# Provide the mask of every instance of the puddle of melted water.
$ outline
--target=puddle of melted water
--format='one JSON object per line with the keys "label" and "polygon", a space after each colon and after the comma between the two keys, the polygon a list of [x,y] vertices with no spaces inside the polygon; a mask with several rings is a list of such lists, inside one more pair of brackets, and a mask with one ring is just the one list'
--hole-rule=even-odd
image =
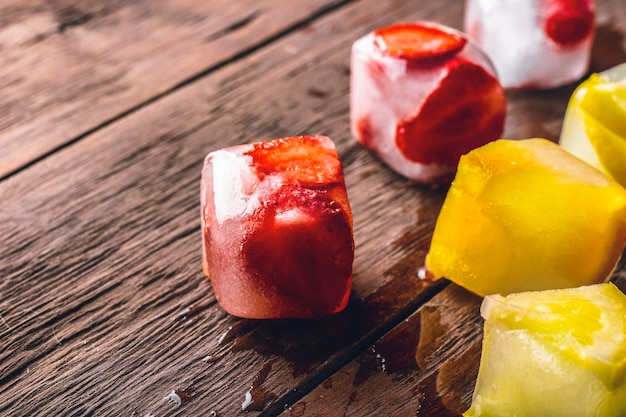
{"label": "puddle of melted water", "polygon": [[241,406],[243,411],[263,411],[267,406],[278,398],[276,394],[264,389],[262,385],[268,377],[272,367],[271,363],[266,363],[257,374],[248,391],[244,395],[244,399]]}
{"label": "puddle of melted water", "polygon": [[420,326],[421,330],[415,353],[415,361],[420,369],[428,369],[431,363],[437,360],[435,356],[438,348],[445,337],[449,329],[449,325],[443,322],[441,316],[441,312],[437,308],[430,306],[425,306],[420,312]]}
{"label": "puddle of melted water", "polygon": [[414,395],[421,399],[415,413],[416,416],[426,416],[449,417],[458,417],[458,414],[448,409],[444,404],[437,389],[437,380],[438,374],[436,371],[431,373],[421,380],[413,389]]}

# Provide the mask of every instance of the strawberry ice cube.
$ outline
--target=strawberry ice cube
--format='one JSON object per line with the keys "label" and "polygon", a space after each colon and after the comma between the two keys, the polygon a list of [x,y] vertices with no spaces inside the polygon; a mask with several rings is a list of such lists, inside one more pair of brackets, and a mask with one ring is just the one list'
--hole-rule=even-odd
{"label": "strawberry ice cube", "polygon": [[369,148],[398,173],[415,182],[434,185],[449,182],[452,178],[461,155],[500,137],[503,132],[506,108],[506,97],[488,57],[461,32],[430,22],[398,23],[379,29],[357,40],[352,47],[351,62],[351,92],[350,113],[352,133],[360,143]]}
{"label": "strawberry ice cube", "polygon": [[246,318],[314,318],[335,314],[346,307],[351,289],[354,248],[351,211],[348,200],[342,166],[334,144],[329,138],[321,136],[304,136],[272,140],[227,148],[212,152],[206,157],[202,172],[201,193],[203,245],[203,271],[210,279],[219,303],[230,314]]}
{"label": "strawberry ice cube", "polygon": [[501,82],[505,88],[553,88],[579,80],[588,71],[594,31],[595,0],[466,0],[465,11],[465,31],[480,44],[493,60]]}

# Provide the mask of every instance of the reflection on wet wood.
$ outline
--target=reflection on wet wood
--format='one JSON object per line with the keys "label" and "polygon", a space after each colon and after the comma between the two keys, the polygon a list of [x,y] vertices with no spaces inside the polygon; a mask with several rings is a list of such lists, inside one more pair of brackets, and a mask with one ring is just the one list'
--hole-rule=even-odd
{"label": "reflection on wet wood", "polygon": [[[323,382],[304,398],[291,406],[283,415],[287,416],[354,415],[377,415],[414,416],[418,415],[457,416],[469,407],[473,385],[478,369],[482,328],[482,321],[478,313],[480,298],[455,286],[449,286],[421,308],[367,349],[354,360]],[[327,408],[330,403],[333,407],[332,411]]]}

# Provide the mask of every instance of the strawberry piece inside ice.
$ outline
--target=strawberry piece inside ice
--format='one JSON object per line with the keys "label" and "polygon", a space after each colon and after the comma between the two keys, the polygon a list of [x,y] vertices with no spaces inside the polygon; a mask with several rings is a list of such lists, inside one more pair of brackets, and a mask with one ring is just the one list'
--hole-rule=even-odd
{"label": "strawberry piece inside ice", "polygon": [[503,89],[497,79],[481,67],[464,59],[454,59],[448,63],[448,74],[443,78],[438,87],[428,96],[416,115],[401,122],[396,128],[396,142],[398,147],[407,158],[415,162],[426,164],[439,164],[455,166],[462,155],[477,147],[499,138],[503,131],[506,107],[506,100]]}
{"label": "strawberry piece inside ice", "polygon": [[278,173],[283,174],[286,180],[306,184],[337,182],[343,178],[341,163],[337,158],[335,150],[320,145],[320,141],[310,136],[301,136],[299,137],[273,140],[256,143],[251,151],[245,153],[252,158],[252,163],[258,175],[263,176]]}
{"label": "strawberry piece inside ice", "polygon": [[351,216],[328,196],[332,189],[332,184],[317,190],[307,189],[296,186],[283,187],[276,193],[268,197],[262,212],[256,214],[259,224],[244,242],[242,249],[243,261],[258,291],[276,294],[273,307],[289,316],[319,317],[342,310],[348,301],[350,282],[353,255],[353,246],[351,228]]}
{"label": "strawberry piece inside ice", "polygon": [[567,0],[558,2],[555,1],[552,7],[553,12],[549,16],[546,21],[546,35],[556,43],[563,46],[572,46],[587,38],[592,33],[594,22],[594,15],[591,2],[588,0]]}
{"label": "strawberry piece inside ice", "polygon": [[375,42],[379,49],[389,54],[400,57],[410,59],[426,59],[452,56],[461,50],[465,45],[467,40],[459,34],[449,32],[433,26],[421,23],[400,23],[379,29],[374,32],[375,38]]}

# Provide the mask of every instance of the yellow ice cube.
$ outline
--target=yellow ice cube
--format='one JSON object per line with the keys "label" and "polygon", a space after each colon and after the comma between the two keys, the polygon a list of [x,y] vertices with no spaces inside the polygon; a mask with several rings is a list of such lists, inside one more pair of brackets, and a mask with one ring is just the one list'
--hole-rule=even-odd
{"label": "yellow ice cube", "polygon": [[437,278],[444,277],[480,295],[575,287],[603,282],[609,277],[622,253],[626,242],[626,190],[608,177],[555,144],[544,139],[499,140],[472,151],[461,158],[456,176],[449,190],[436,224],[429,252],[426,258],[426,266]]}
{"label": "yellow ice cube", "polygon": [[547,416],[554,417],[626,417],[626,296],[610,282],[571,289],[519,293],[507,296],[495,295],[486,296],[480,309],[485,322],[481,361],[472,404],[463,417],[502,417],[506,416],[529,417]]}
{"label": "yellow ice cube", "polygon": [[593,74],[577,88],[569,102],[559,143],[564,148],[612,177],[626,188],[626,63],[599,74]]}

